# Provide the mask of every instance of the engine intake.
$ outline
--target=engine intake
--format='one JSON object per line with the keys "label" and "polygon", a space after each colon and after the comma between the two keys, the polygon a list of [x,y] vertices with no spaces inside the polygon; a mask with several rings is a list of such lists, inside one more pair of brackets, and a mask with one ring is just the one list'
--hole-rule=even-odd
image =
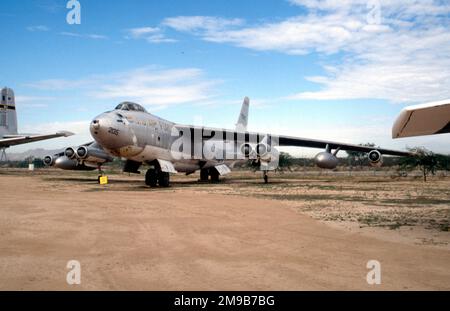
{"label": "engine intake", "polygon": [[66,148],[66,149],[64,153],[66,157],[70,159],[74,159],[76,156],[76,154],[74,148],[70,147]]}
{"label": "engine intake", "polygon": [[76,151],[76,153],[77,157],[81,159],[85,159],[88,155],[88,151],[87,147],[83,146],[80,146]]}
{"label": "engine intake", "polygon": [[44,165],[49,166],[53,166],[55,162],[55,158],[51,156],[45,156],[43,160]]}
{"label": "engine intake", "polygon": [[243,143],[245,144],[242,144],[240,149],[242,154],[247,158],[251,155],[253,151],[253,147],[248,143]]}
{"label": "engine intake", "polygon": [[81,146],[77,148],[76,152],[76,156],[80,161],[81,159],[84,163],[88,162],[97,163],[103,163],[114,160],[113,159],[113,158],[103,150],[90,146]]}
{"label": "engine intake", "polygon": [[267,144],[263,143],[259,143],[256,147],[256,154],[257,152],[258,156],[263,157],[268,153],[270,152],[270,148]]}
{"label": "engine intake", "polygon": [[370,165],[375,167],[379,167],[381,166],[383,162],[383,158],[381,153],[377,150],[373,150],[368,153],[368,158]]}

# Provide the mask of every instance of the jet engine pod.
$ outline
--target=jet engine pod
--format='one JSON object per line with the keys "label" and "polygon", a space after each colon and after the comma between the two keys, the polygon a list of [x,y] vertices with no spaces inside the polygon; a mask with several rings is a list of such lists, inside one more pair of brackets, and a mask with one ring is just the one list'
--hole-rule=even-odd
{"label": "jet engine pod", "polygon": [[321,152],[315,156],[315,162],[318,167],[324,169],[335,169],[337,166],[339,161],[338,161],[337,157],[332,154],[328,152]]}
{"label": "jet engine pod", "polygon": [[85,163],[89,162],[96,163],[102,163],[109,162],[113,160],[113,158],[102,149],[95,148],[91,146],[81,146],[77,148],[76,153],[76,157],[81,160]]}
{"label": "jet engine pod", "polygon": [[270,148],[267,144],[263,143],[259,143],[256,147],[256,151],[258,155],[258,156],[263,157],[268,153],[270,152]]}
{"label": "jet engine pod", "polygon": [[373,150],[368,153],[368,157],[370,165],[375,167],[379,167],[381,166],[383,162],[383,158],[381,153],[377,150]]}
{"label": "jet engine pod", "polygon": [[55,163],[55,157],[51,156],[45,156],[43,160],[44,165],[47,166],[53,166]]}
{"label": "jet engine pod", "polygon": [[66,148],[66,149],[64,153],[66,157],[70,159],[74,159],[76,156],[75,150],[71,147],[70,147]]}
{"label": "jet engine pod", "polygon": [[241,145],[240,150],[243,155],[247,158],[251,155],[253,151],[253,147],[248,143],[245,143]]}
{"label": "jet engine pod", "polygon": [[81,159],[85,159],[88,155],[88,150],[86,146],[80,146],[76,151],[76,153],[77,157]]}

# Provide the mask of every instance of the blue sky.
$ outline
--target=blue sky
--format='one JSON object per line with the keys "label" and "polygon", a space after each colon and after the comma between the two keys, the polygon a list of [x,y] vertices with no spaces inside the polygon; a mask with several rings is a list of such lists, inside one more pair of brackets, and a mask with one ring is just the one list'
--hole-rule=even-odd
{"label": "blue sky", "polygon": [[[390,129],[399,111],[406,105],[450,98],[450,8],[447,1],[417,0],[375,0],[207,1],[108,1],[81,0],[81,25],[69,25],[66,21],[66,0],[19,1],[3,0],[0,11],[0,32],[2,37],[0,84],[15,89],[20,131],[45,133],[61,129],[71,130],[79,134],[69,139],[59,139],[11,148],[11,152],[39,147],[55,148],[89,142],[88,123],[92,118],[123,100],[132,100],[143,104],[152,113],[177,122],[225,127],[233,127],[244,95],[251,98],[250,129],[321,139],[331,139],[350,143],[373,142],[383,146],[395,148],[422,145],[438,152],[450,152],[449,135],[396,140],[390,139]],[[296,154],[312,154],[307,150],[297,150]]]}

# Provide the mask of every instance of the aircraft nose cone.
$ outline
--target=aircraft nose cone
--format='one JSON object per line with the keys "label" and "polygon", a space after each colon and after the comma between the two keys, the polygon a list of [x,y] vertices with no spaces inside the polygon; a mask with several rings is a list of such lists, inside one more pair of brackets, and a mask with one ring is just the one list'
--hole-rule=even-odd
{"label": "aircraft nose cone", "polygon": [[91,126],[93,130],[99,130],[100,126],[99,120],[96,119],[91,122]]}
{"label": "aircraft nose cone", "polygon": [[109,113],[105,113],[98,116],[91,121],[90,126],[90,131],[93,138],[101,145],[109,149],[117,149],[132,144],[131,134],[129,130],[126,125],[122,122],[117,122],[117,117],[113,114]]}
{"label": "aircraft nose cone", "polygon": [[90,125],[90,129],[91,135],[95,138],[100,138],[106,134],[110,123],[106,117],[107,116],[100,115],[95,118],[95,119],[91,121]]}

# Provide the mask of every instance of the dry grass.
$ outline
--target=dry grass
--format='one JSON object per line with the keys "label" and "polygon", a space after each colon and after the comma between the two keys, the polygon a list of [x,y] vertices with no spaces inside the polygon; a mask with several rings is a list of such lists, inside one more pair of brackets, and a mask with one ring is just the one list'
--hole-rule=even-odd
{"label": "dry grass", "polygon": [[[172,177],[172,186],[167,189],[160,188],[150,189],[143,184],[144,175],[131,175],[110,171],[110,184],[105,187],[98,187],[96,180],[97,172],[64,172],[52,169],[45,169],[29,173],[40,177],[44,181],[51,181],[56,188],[68,183],[75,185],[83,185],[83,191],[89,192],[106,191],[135,191],[180,192],[193,190],[199,193],[209,193],[244,196],[283,201],[288,205],[319,220],[357,223],[362,227],[385,227],[391,229],[396,229],[407,226],[421,226],[427,229],[448,232],[450,224],[450,177],[444,177],[440,174],[430,178],[426,184],[418,176],[404,177],[394,177],[392,172],[386,171],[376,172],[375,177],[372,171],[353,172],[351,177],[347,172],[321,172],[316,170],[303,172],[278,172],[270,174],[270,184],[263,184],[260,172],[236,171],[222,179],[220,183],[210,184],[198,183],[198,174],[187,176],[179,174]],[[0,174],[13,175],[23,174],[24,170],[0,170]]]}

